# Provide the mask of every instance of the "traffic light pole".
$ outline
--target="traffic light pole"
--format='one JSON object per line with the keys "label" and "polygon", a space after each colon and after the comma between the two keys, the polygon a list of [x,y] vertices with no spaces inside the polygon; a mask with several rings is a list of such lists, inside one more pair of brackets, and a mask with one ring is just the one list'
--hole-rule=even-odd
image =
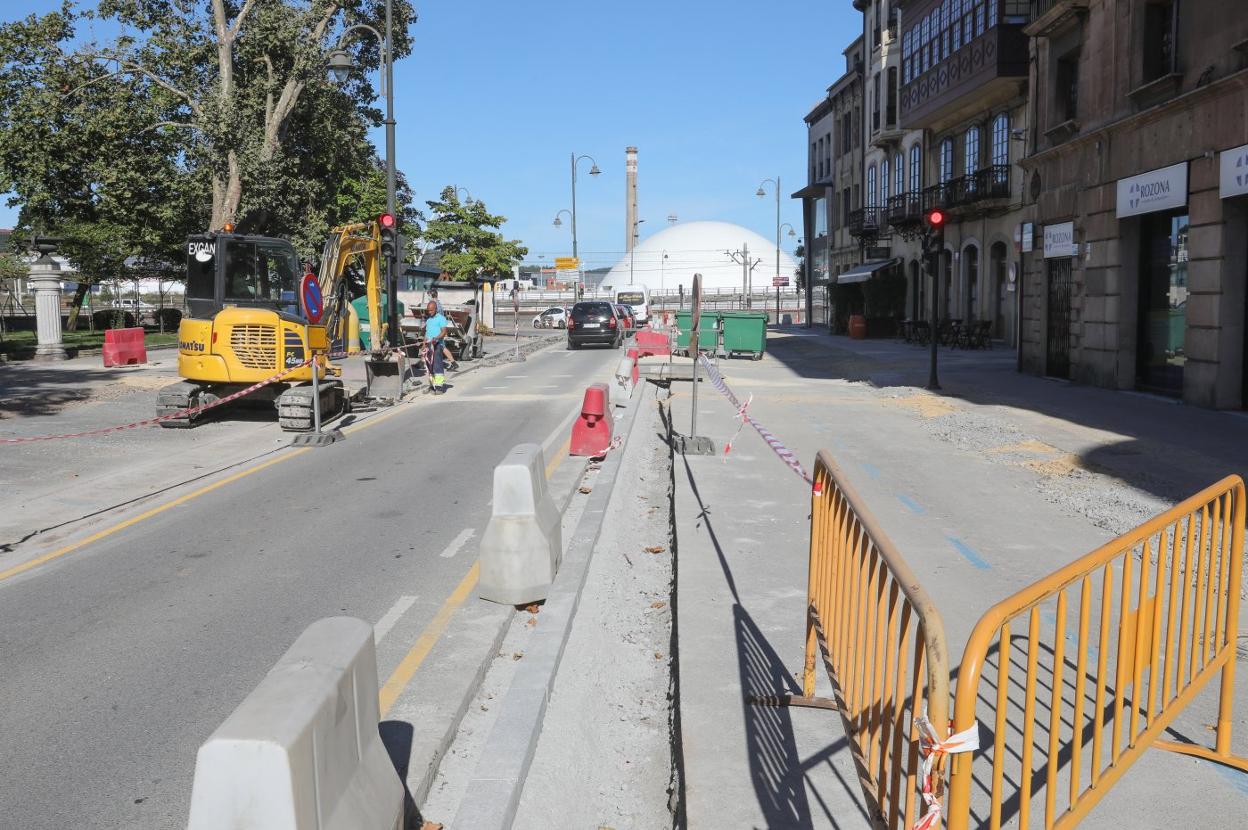
{"label": "traffic light pole", "polygon": [[[385,11],[386,37],[384,47],[386,102],[385,134],[386,140],[386,163],[387,213],[397,218],[396,189],[397,170],[395,152],[395,131],[393,77],[393,0],[386,0]],[[395,256],[388,259],[386,267],[387,313],[390,346],[397,348],[404,346],[399,320],[397,297],[398,281],[398,251],[396,246]]]}
{"label": "traffic light pole", "polygon": [[931,277],[932,290],[931,295],[930,349],[928,390],[937,390],[941,388],[938,381],[938,345],[939,327],[938,322],[939,296],[939,282],[937,262],[938,252],[928,250],[930,241],[925,237],[924,246],[926,252],[927,268]]}

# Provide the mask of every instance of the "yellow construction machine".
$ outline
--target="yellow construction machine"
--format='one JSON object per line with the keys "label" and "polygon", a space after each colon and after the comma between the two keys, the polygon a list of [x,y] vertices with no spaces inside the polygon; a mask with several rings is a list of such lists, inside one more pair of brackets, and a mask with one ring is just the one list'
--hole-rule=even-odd
{"label": "yellow construction machine", "polygon": [[[322,413],[339,413],[349,406],[338,367],[323,356],[308,366],[307,321],[297,296],[304,271],[294,247],[286,240],[238,233],[228,230],[189,237],[187,244],[186,316],[179,325],[178,369],[183,380],[159,390],[156,414],[167,415],[214,402],[288,370],[282,377],[246,395],[243,401],[275,404],[282,429],[304,431],[313,428],[312,371],[318,371]],[[326,308],[320,324],[326,327],[333,352],[348,352],[353,317],[347,275],[352,266],[362,269],[375,345],[385,342],[379,224],[375,222],[336,228],[326,242],[317,278]],[[399,377],[399,398],[404,370],[401,353],[376,348],[369,360],[369,377]],[[198,415],[186,415],[160,422],[165,427],[193,427]]]}

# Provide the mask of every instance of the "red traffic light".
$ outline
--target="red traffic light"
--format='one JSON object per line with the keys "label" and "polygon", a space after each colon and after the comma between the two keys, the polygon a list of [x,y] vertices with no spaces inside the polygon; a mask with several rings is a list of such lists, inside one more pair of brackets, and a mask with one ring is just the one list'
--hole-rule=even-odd
{"label": "red traffic light", "polygon": [[934,209],[929,212],[927,216],[927,222],[932,228],[941,228],[945,222],[945,217],[944,212],[938,209]]}
{"label": "red traffic light", "polygon": [[378,217],[378,222],[381,227],[385,229],[393,229],[395,225],[395,218],[392,214],[384,213]]}

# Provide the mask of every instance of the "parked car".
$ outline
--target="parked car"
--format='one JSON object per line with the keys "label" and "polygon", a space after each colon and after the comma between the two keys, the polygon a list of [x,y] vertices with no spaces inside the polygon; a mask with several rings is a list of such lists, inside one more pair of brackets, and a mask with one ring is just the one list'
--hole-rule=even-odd
{"label": "parked car", "polygon": [[625,304],[616,304],[617,312],[621,319],[622,323],[627,330],[631,330],[637,328],[637,323],[636,316],[631,307]]}
{"label": "parked car", "polygon": [[533,328],[556,328],[563,329],[567,328],[567,321],[568,317],[567,310],[562,307],[552,307],[545,310],[533,318],[532,322]]}
{"label": "parked car", "polygon": [[120,299],[116,299],[111,303],[112,308],[138,312],[144,314],[152,312],[156,310],[157,307],[145,301],[141,301],[130,298],[124,298]]}
{"label": "parked car", "polygon": [[603,344],[618,348],[622,345],[624,337],[624,328],[614,305],[605,301],[584,301],[576,303],[572,308],[567,323],[568,349],[574,350],[587,343]]}

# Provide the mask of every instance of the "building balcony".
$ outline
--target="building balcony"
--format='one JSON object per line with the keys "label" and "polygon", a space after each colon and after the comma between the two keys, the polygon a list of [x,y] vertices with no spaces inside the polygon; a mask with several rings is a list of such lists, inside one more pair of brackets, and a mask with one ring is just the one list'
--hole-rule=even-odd
{"label": "building balcony", "polygon": [[902,86],[900,92],[900,122],[903,128],[941,130],[969,116],[1005,102],[1018,95],[1026,81],[1028,70],[1028,40],[1020,25],[1000,24],[988,30]]}
{"label": "building balcony", "polygon": [[922,207],[921,194],[917,192],[910,192],[889,197],[887,208],[887,220],[890,226],[899,229],[908,228],[918,224],[922,218]]}
{"label": "building balcony", "polygon": [[850,212],[848,216],[848,230],[851,235],[858,238],[870,238],[880,236],[885,209],[874,207],[862,208]]}
{"label": "building balcony", "polygon": [[1031,37],[1046,37],[1060,32],[1088,14],[1089,0],[1031,0],[1031,21],[1024,29],[1025,34]]}
{"label": "building balcony", "polygon": [[923,191],[922,212],[938,208],[946,210],[955,215],[968,215],[990,210],[1011,197],[1011,170],[1009,165],[993,165],[970,174],[952,179],[948,182],[930,187]]}

